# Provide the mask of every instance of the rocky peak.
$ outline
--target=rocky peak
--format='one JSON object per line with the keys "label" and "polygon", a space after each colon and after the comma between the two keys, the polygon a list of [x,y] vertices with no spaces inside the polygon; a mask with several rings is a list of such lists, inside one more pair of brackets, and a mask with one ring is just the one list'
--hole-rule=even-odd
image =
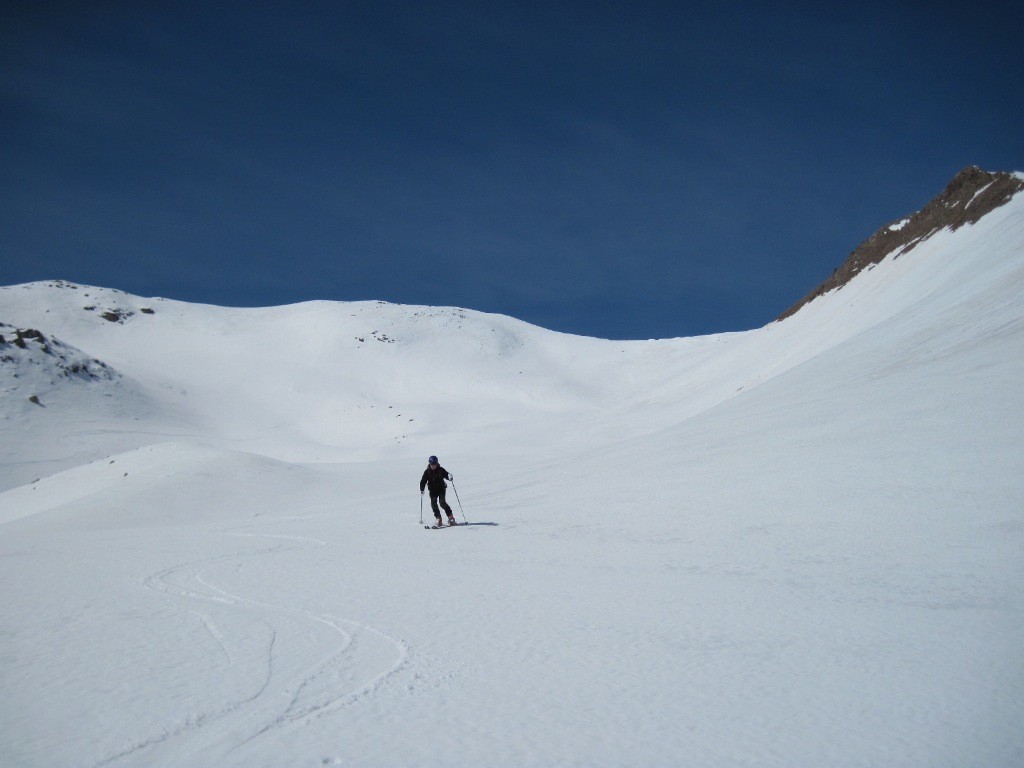
{"label": "rocky peak", "polygon": [[776,319],[781,320],[793,314],[815,298],[844,285],[863,270],[894,253],[898,257],[906,253],[939,231],[947,228],[954,231],[967,224],[974,224],[993,210],[1004,205],[1018,192],[1024,189],[1024,176],[1002,172],[990,173],[972,165],[958,173],[949,183],[943,192],[918,212],[883,227],[857,247],[827,280]]}

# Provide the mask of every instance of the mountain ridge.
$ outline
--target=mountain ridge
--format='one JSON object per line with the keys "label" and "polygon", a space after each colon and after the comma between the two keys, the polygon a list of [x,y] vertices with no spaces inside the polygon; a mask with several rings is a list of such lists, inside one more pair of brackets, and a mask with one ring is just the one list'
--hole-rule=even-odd
{"label": "mountain ridge", "polygon": [[[130,449],[160,436],[176,439],[189,434],[228,448],[242,441],[257,453],[287,461],[345,461],[404,455],[429,438],[435,451],[500,449],[517,458],[531,451],[516,440],[524,424],[542,425],[547,440],[561,442],[587,433],[595,445],[607,444],[627,433],[639,438],[749,394],[761,385],[785,375],[870,331],[881,330],[912,350],[914,342],[892,324],[907,328],[924,314],[963,318],[966,305],[999,307],[998,314],[1015,312],[1006,293],[1024,280],[1016,273],[1022,233],[1019,199],[1010,206],[1005,182],[984,185],[980,171],[964,175],[925,223],[902,220],[886,228],[915,258],[884,259],[851,275],[842,293],[833,292],[784,320],[748,331],[659,340],[616,341],[559,333],[511,317],[459,308],[403,305],[379,301],[342,302],[318,301],[266,308],[233,308],[135,296],[118,290],[51,281],[0,287],[0,318],[16,328],[32,329],[76,348],[82,358],[101,360],[122,377],[113,382],[83,380],[83,386],[64,386],[58,373],[29,392],[26,380],[11,379],[0,402],[0,416],[33,421],[41,457],[72,432],[83,449],[68,455],[66,465],[103,454],[110,432],[97,428],[82,398],[101,403],[124,436],[117,448]],[[950,210],[975,227],[935,227],[950,220]],[[12,484],[34,470],[10,470]],[[979,325],[976,339],[985,340],[989,331]],[[42,364],[50,359],[41,349],[34,352]],[[42,397],[46,410],[26,398]]]}
{"label": "mountain ridge", "polygon": [[975,224],[988,214],[1007,203],[1024,188],[1024,175],[1010,172],[987,172],[976,166],[969,166],[961,171],[950,181],[942,192],[930,201],[919,211],[885,225],[855,248],[846,259],[829,277],[801,299],[778,316],[777,320],[784,320],[818,297],[844,286],[865,269],[879,263],[889,255],[894,253],[897,258],[907,253],[939,231],[947,228],[954,232],[967,224]]}

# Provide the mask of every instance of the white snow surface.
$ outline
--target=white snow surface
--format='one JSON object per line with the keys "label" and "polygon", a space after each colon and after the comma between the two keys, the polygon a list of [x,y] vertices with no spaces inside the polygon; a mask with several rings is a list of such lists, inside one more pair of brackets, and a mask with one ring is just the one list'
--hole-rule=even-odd
{"label": "white snow surface", "polygon": [[[260,309],[200,306],[57,282],[0,288],[0,321],[13,328],[38,329],[74,359],[102,361],[110,375],[84,379],[60,375],[59,362],[31,345],[0,365],[0,765],[9,766],[1011,766],[1024,762],[1024,195],[972,225],[939,232],[906,255],[888,259],[784,321],[748,332],[642,342],[608,341],[554,333],[510,318],[460,309],[324,302]],[[447,496],[464,528],[423,530],[418,482],[431,452],[455,477]]]}

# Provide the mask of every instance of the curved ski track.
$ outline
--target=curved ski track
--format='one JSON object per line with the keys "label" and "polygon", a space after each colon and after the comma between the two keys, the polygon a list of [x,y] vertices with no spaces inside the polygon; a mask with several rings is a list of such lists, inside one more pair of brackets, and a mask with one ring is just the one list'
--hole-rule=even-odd
{"label": "curved ski track", "polygon": [[[157,726],[160,730],[100,759],[95,768],[112,764],[133,765],[231,764],[231,753],[267,734],[307,723],[339,711],[376,692],[408,663],[409,650],[405,642],[371,626],[352,619],[246,598],[217,586],[204,572],[231,561],[285,552],[280,544],[251,552],[240,552],[180,564],[145,577],[144,587],[202,605],[208,603],[248,613],[247,620],[257,622],[263,629],[262,638],[233,638],[208,611],[192,606],[187,610],[197,618],[221,650],[224,668],[249,667],[260,676],[249,685],[250,692],[211,711],[194,714],[174,724]],[[280,540],[323,546],[323,541],[299,536],[233,533],[227,535]],[[317,655],[310,650],[289,656],[287,648],[298,640],[308,644],[311,635],[317,637]],[[297,619],[306,625],[301,638],[295,638]]]}

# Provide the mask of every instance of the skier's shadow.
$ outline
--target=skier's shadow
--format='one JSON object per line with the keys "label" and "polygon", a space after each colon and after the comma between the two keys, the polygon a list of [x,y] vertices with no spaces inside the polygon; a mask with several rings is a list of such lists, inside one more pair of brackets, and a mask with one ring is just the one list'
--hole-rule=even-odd
{"label": "skier's shadow", "polygon": [[463,526],[497,526],[500,524],[496,522],[467,522],[459,525]]}

